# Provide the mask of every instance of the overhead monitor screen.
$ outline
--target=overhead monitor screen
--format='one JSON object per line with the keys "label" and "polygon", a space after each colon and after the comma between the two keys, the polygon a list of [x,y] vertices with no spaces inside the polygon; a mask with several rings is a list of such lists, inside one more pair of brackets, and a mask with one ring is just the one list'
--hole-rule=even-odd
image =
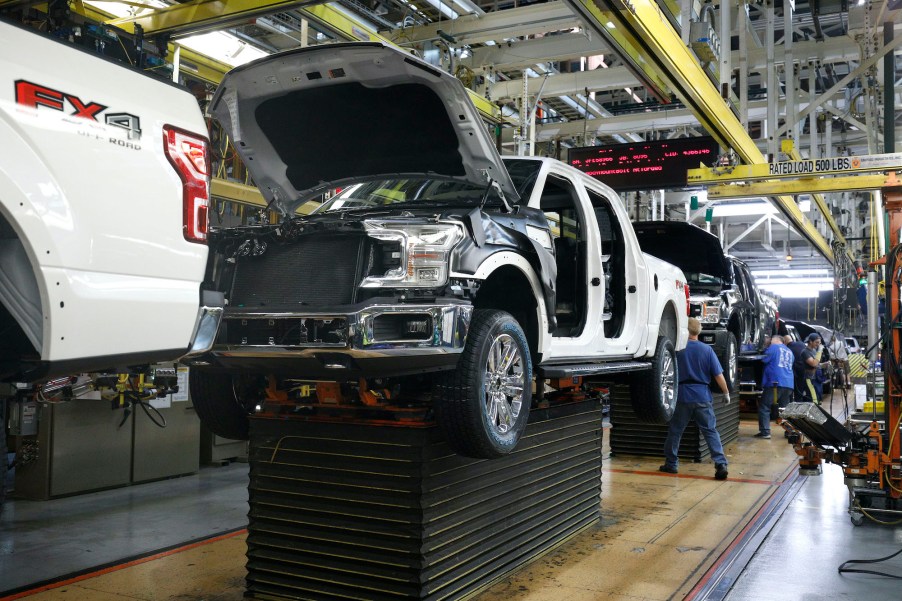
{"label": "overhead monitor screen", "polygon": [[569,150],[569,164],[608,185],[616,191],[682,188],[687,187],[687,170],[697,168],[702,164],[712,167],[718,156],[719,146],[711,136],[656,141],[574,148]]}

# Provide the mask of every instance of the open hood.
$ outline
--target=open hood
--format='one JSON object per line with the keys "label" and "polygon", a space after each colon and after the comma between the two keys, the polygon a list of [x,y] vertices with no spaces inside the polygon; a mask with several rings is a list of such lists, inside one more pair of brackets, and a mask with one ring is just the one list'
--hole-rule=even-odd
{"label": "open hood", "polygon": [[702,273],[719,277],[727,281],[732,281],[732,275],[729,261],[722,250],[719,239],[712,234],[692,224],[676,221],[646,221],[633,224],[642,251],[674,265],[687,273]]}
{"label": "open hood", "polygon": [[265,198],[285,214],[291,214],[302,202],[331,188],[344,186],[356,181],[402,177],[450,177],[484,187],[493,179],[511,204],[519,198],[481,119],[462,84],[454,77],[405,52],[377,43],[340,43],[287,51],[236,68],[226,74],[211,100],[211,112],[222,124]]}

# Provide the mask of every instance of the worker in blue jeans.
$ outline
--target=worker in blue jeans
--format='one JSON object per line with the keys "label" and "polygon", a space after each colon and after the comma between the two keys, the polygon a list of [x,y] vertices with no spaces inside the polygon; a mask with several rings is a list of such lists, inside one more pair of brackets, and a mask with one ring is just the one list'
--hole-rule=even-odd
{"label": "worker in blue jeans", "polygon": [[679,374],[679,383],[677,401],[673,415],[669,423],[668,434],[665,443],[665,463],[659,467],[659,471],[674,474],[678,473],[678,451],[681,437],[690,420],[694,419],[708,444],[715,467],[715,480],[725,480],[728,476],[728,464],[716,425],[716,420],[713,408],[713,398],[708,384],[714,379],[729,402],[729,389],[723,376],[723,370],[713,350],[707,345],[697,340],[701,330],[700,322],[694,318],[688,318],[689,340],[685,349],[677,353],[677,362]]}
{"label": "worker in blue jeans", "polygon": [[759,432],[754,437],[764,439],[771,439],[770,419],[773,405],[777,405],[781,408],[785,408],[792,399],[795,385],[793,370],[793,366],[795,359],[793,353],[783,342],[780,336],[774,336],[769,347],[765,351],[761,361],[764,366],[762,381],[762,396],[758,404]]}

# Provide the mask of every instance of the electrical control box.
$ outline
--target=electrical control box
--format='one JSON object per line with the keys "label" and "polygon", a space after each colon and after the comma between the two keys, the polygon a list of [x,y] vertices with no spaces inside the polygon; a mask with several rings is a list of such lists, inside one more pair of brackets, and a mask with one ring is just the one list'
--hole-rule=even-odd
{"label": "electrical control box", "polygon": [[9,434],[12,436],[32,436],[38,434],[38,419],[39,415],[38,404],[35,400],[21,399],[15,399],[10,403],[9,410]]}

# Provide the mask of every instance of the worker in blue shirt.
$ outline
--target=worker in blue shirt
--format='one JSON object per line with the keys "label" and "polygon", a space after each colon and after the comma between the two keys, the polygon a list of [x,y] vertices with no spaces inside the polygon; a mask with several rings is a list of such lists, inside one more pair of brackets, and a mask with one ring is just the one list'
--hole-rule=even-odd
{"label": "worker in blue shirt", "polygon": [[678,451],[681,437],[690,420],[694,418],[709,447],[715,466],[715,479],[724,480],[728,478],[727,462],[716,426],[716,420],[713,408],[713,399],[709,386],[713,378],[729,402],[729,389],[726,383],[721,365],[711,347],[699,341],[698,336],[701,331],[701,324],[696,318],[689,318],[688,323],[689,340],[685,349],[677,353],[679,380],[678,396],[673,416],[669,423],[668,434],[665,443],[665,463],[659,467],[659,471],[674,474],[678,473]]}
{"label": "worker in blue shirt", "polygon": [[774,336],[771,341],[762,358],[764,369],[762,380],[762,394],[758,409],[759,431],[754,437],[765,439],[771,439],[770,422],[772,407],[775,404],[781,408],[785,407],[792,400],[794,389],[794,382],[793,365],[795,358],[793,352],[784,344],[780,336]]}

